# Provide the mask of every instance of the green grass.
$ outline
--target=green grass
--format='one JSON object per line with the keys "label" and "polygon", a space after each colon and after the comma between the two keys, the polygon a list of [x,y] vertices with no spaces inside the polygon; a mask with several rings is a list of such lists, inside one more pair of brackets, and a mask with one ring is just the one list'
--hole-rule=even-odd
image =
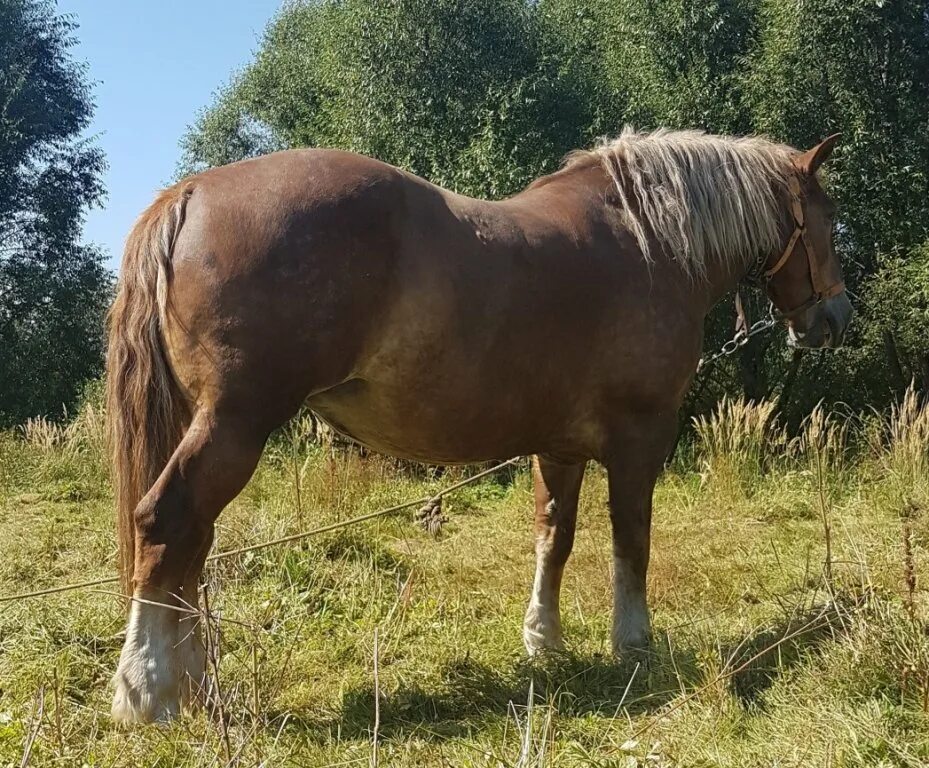
{"label": "green grass", "polygon": [[[374,642],[377,635],[380,721],[376,752],[381,766],[913,766],[929,764],[929,600],[922,586],[929,563],[929,416],[911,400],[891,416],[847,423],[819,413],[793,441],[738,403],[727,404],[699,429],[700,440],[660,482],[656,496],[650,594],[656,638],[650,654],[616,661],[609,652],[611,558],[605,475],[591,467],[582,496],[577,542],[562,589],[567,652],[530,662],[523,656],[521,625],[533,572],[531,483],[524,468],[467,488],[445,501],[449,522],[436,539],[413,524],[412,510],[309,540],[214,563],[206,574],[220,635],[219,684],[226,719],[201,713],[166,727],[115,728],[109,721],[109,681],[121,647],[122,609],[110,587],[0,605],[0,766],[19,766],[30,741],[30,766],[371,765],[374,751]],[[0,595],[112,574],[116,555],[99,420],[87,408],[66,431],[41,423],[0,437]],[[303,441],[300,429],[289,429],[271,446],[251,484],[219,520],[216,550],[233,549],[419,497],[466,475],[463,469],[437,475],[350,451],[329,452]],[[824,579],[826,524],[832,552],[832,583]]]}

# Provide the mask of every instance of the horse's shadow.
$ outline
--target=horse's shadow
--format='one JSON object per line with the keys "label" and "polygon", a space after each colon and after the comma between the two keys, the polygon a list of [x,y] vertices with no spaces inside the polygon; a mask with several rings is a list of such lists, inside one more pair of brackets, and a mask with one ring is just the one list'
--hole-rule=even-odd
{"label": "horse's shadow", "polygon": [[[414,683],[400,686],[389,692],[381,691],[379,734],[384,738],[416,736],[426,740],[441,740],[466,735],[476,727],[510,717],[514,708],[522,715],[530,700],[535,704],[556,702],[561,713],[615,714],[618,704],[625,700],[631,712],[666,702],[679,688],[649,697],[648,670],[651,665],[644,653],[636,660],[619,661],[598,655],[587,657],[566,653],[553,653],[537,660],[517,659],[506,665],[492,666],[468,656],[450,661],[441,669],[440,678],[431,682],[428,687]],[[365,739],[371,737],[375,708],[375,693],[373,683],[347,690],[343,695],[340,709],[331,718],[320,718],[316,713],[292,711],[291,727],[302,729],[308,737],[328,741],[337,734],[343,739]]]}
{"label": "horse's shadow", "polygon": [[811,653],[839,639],[847,632],[852,615],[861,605],[860,596],[838,595],[836,600],[797,610],[776,625],[752,633],[723,651],[727,666],[732,672],[727,678],[729,689],[743,706],[765,707],[763,694],[787,671],[802,663]]}
{"label": "horse's shadow", "polygon": [[[841,613],[833,608],[820,606],[715,648],[715,662],[709,664],[708,649],[659,634],[650,650],[620,661],[603,655],[548,654],[539,660],[515,659],[509,665],[493,667],[467,656],[450,662],[442,668],[441,679],[428,689],[418,684],[401,685],[388,693],[381,690],[379,734],[385,738],[414,736],[427,740],[441,740],[469,734],[475,728],[511,717],[515,709],[521,718],[529,702],[554,706],[561,716],[610,718],[655,713],[674,699],[717,684],[725,685],[744,707],[763,706],[763,694],[783,674],[842,631]],[[323,719],[317,713],[292,711],[290,727],[301,729],[308,738],[329,741],[337,735],[343,739],[365,739],[371,737],[375,708],[374,682],[345,691],[337,714]]]}

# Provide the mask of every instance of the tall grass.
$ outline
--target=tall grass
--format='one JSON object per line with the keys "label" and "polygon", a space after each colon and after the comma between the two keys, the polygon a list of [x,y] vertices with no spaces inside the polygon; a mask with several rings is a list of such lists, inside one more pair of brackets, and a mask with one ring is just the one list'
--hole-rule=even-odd
{"label": "tall grass", "polygon": [[929,403],[922,401],[912,385],[906,392],[902,401],[891,409],[889,416],[886,420],[876,419],[869,434],[872,450],[878,461],[883,474],[889,481],[901,504],[916,504],[925,507],[929,504]]}
{"label": "tall grass", "polygon": [[94,389],[90,389],[73,418],[65,422],[59,422],[43,417],[30,418],[21,426],[19,433],[25,453],[31,453],[37,479],[42,481],[45,497],[76,501],[99,496],[109,492],[109,463],[104,413],[101,400]]}
{"label": "tall grass", "polygon": [[840,483],[845,480],[850,469],[851,454],[852,450],[850,429],[851,419],[839,413],[827,411],[821,403],[803,420],[798,434],[787,447],[788,455],[796,459],[804,470],[833,483]]}
{"label": "tall grass", "polygon": [[776,403],[772,401],[752,402],[743,398],[731,399],[727,397],[708,415],[695,418],[694,427],[698,445],[697,456],[703,473],[711,478],[727,492],[742,494],[749,493],[764,472],[769,461],[781,454],[787,444],[787,434],[776,418]]}

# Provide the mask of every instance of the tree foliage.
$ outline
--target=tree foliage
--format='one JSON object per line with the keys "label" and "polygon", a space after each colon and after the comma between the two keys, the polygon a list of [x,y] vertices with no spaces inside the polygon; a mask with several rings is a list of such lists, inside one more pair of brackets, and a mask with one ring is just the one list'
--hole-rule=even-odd
{"label": "tree foliage", "polygon": [[556,167],[559,157],[586,139],[584,92],[546,48],[537,15],[523,0],[393,0],[379,4],[365,0],[302,4],[288,7],[269,28],[255,61],[203,116],[185,143],[185,164],[189,169],[263,151],[270,146],[334,146],[373,155],[465,193],[494,196],[515,192],[535,177]]}
{"label": "tree foliage", "polygon": [[[185,140],[183,169],[190,170],[286,146],[334,146],[371,154],[464,193],[496,197],[511,193],[555,165],[564,152],[631,123],[641,127],[700,127],[713,132],[761,133],[805,149],[836,130],[845,136],[829,167],[827,183],[841,210],[837,241],[860,312],[848,350],[793,356],[779,334],[756,339],[734,360],[722,362],[698,383],[691,409],[702,410],[722,393],[741,390],[753,398],[784,392],[784,407],[797,418],[821,398],[863,406],[892,398],[904,378],[929,369],[929,336],[926,332],[925,287],[929,278],[929,8],[927,0],[412,0],[312,0],[287,5],[269,27],[255,59],[204,112]],[[730,302],[719,308],[708,320],[708,346],[719,346],[733,331]],[[751,301],[757,313],[767,308],[758,296]]]}
{"label": "tree foliage", "polygon": [[78,244],[84,212],[102,197],[101,174],[105,163],[99,149],[78,137],[91,118],[92,104],[83,69],[69,58],[75,23],[55,15],[53,4],[26,0],[0,0],[0,423],[10,423],[38,413],[54,413],[71,404],[87,379],[100,371],[102,359],[102,318],[109,291],[109,278],[98,250]]}

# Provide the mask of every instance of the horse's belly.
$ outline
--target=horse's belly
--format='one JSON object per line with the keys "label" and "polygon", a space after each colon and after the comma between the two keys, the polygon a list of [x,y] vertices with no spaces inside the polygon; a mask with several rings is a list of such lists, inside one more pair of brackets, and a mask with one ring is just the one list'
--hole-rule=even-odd
{"label": "horse's belly", "polygon": [[540,414],[534,419],[524,403],[518,404],[518,397],[508,398],[505,393],[496,393],[497,397],[477,398],[470,404],[452,401],[438,393],[433,396],[409,393],[354,380],[309,399],[309,406],[335,429],[371,449],[397,457],[433,464],[460,464],[502,459],[535,453],[553,453],[580,459],[592,456],[587,440],[581,437],[580,430],[551,430],[552,424]]}

